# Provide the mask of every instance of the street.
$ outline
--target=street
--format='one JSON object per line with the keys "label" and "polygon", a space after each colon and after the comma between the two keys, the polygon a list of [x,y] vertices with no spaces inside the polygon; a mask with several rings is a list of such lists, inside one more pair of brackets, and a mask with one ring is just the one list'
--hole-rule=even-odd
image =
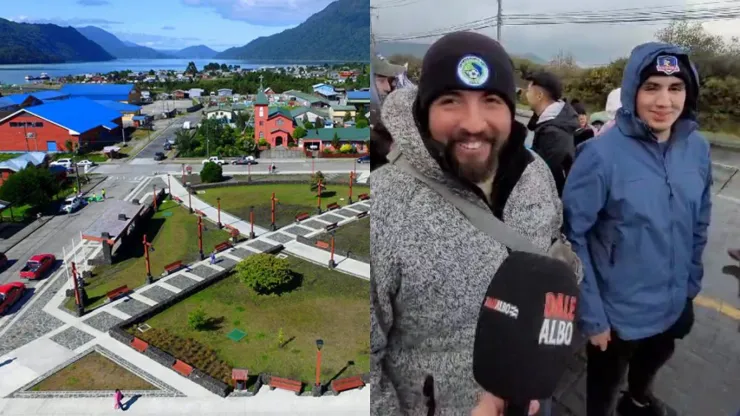
{"label": "street", "polygon": [[164,152],[163,148],[166,140],[174,140],[176,132],[181,129],[185,120],[195,124],[201,120],[202,116],[200,112],[195,112],[173,119],[161,120],[164,122],[170,123],[156,138],[137,154],[137,156],[129,163],[136,164],[140,163],[145,164],[156,164],[157,162],[153,160],[155,153],[160,152]]}

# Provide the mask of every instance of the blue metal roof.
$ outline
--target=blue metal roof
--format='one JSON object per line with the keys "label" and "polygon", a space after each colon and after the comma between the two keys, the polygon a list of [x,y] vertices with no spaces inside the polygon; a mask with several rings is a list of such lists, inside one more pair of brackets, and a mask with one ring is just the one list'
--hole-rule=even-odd
{"label": "blue metal roof", "polygon": [[59,91],[63,93],[68,94],[74,97],[85,97],[96,100],[128,101],[128,96],[134,88],[134,84],[65,84]]}
{"label": "blue metal roof", "polygon": [[140,115],[138,116],[134,116],[133,115],[132,120],[137,121],[146,121],[147,117],[148,116]]}
{"label": "blue metal roof", "polygon": [[35,92],[31,94],[38,99],[43,100],[50,100],[68,97],[70,95],[59,91],[50,90],[46,90],[48,91],[43,91]]}
{"label": "blue metal roof", "polygon": [[140,107],[135,105],[127,104],[116,101],[104,100],[95,100],[95,102],[106,107],[121,113],[128,112],[135,112],[140,111]]}
{"label": "blue metal roof", "polygon": [[111,121],[104,123],[101,125],[108,130],[113,130],[117,128],[118,126],[119,125]]}
{"label": "blue metal roof", "polygon": [[29,96],[29,94],[12,94],[14,95],[10,95],[3,97],[5,98],[13,103],[13,104],[18,105],[23,103]]}
{"label": "blue metal roof", "polygon": [[28,113],[36,115],[80,134],[118,119],[122,116],[120,113],[86,98],[79,97],[53,102],[46,103],[42,105],[31,107],[25,109]]}
{"label": "blue metal roof", "polygon": [[370,92],[368,91],[349,91],[347,94],[347,99],[350,100],[370,100]]}
{"label": "blue metal roof", "polygon": [[0,97],[0,108],[1,108],[9,107],[17,105],[12,100],[7,97]]}
{"label": "blue metal roof", "polygon": [[336,95],[337,93],[332,86],[326,85],[321,85],[321,86],[314,88],[314,91],[320,94],[325,96],[329,96]]}

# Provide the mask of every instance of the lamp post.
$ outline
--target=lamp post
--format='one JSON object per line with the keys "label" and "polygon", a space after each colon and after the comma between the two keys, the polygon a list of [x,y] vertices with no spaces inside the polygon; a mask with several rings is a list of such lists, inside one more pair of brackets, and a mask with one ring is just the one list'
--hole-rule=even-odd
{"label": "lamp post", "polygon": [[275,194],[273,191],[271,199],[271,229],[272,231],[276,231],[277,229],[275,221],[275,215],[276,203],[279,201],[275,198]]}
{"label": "lamp post", "polygon": [[332,269],[336,267],[336,262],[334,261],[335,245],[335,232],[333,229],[330,233],[331,237],[330,244],[330,259],[328,263],[328,268]]}
{"label": "lamp post", "polygon": [[348,201],[351,205],[352,203],[352,191],[354,176],[354,172],[350,172],[349,179],[349,196]]}
{"label": "lamp post", "polygon": [[223,224],[221,222],[221,216],[220,218],[221,210],[221,202],[220,197],[217,197],[217,225],[219,229],[222,229],[223,228]]}
{"label": "lamp post", "polygon": [[322,213],[321,206],[321,194],[322,184],[321,179],[318,180],[317,189],[317,194],[318,198],[317,205],[317,213],[320,214]]}
{"label": "lamp post", "polygon": [[85,296],[83,295],[84,287],[80,287],[80,283],[78,280],[78,276],[75,262],[71,262],[72,275],[74,286],[74,293],[75,297],[76,307],[77,316],[80,317],[84,315],[84,300]]}
{"label": "lamp post", "polygon": [[198,217],[198,235],[199,255],[201,260],[205,259],[204,258],[203,245],[202,235],[203,231],[203,225],[202,218],[199,214]]}
{"label": "lamp post", "polygon": [[172,195],[171,180],[171,176],[168,172],[167,176],[168,180],[168,195],[170,200],[172,200]]}
{"label": "lamp post", "polygon": [[249,237],[250,239],[254,239],[255,238],[254,227],[254,206],[250,206],[250,232]]}
{"label": "lamp post", "polygon": [[147,241],[147,237],[145,233],[143,236],[143,243],[145,251],[146,276],[146,284],[152,284],[153,280],[151,273],[150,257],[149,252],[155,250],[151,243]]}
{"label": "lamp post", "polygon": [[158,207],[157,206],[157,192],[156,185],[153,185],[153,203],[154,211],[156,212]]}
{"label": "lamp post", "polygon": [[188,194],[189,206],[189,213],[193,213],[192,202],[192,198],[191,196],[192,192],[192,188],[188,186],[187,190]]}
{"label": "lamp post", "polygon": [[357,158],[354,158],[353,161],[354,162],[353,165],[353,171],[356,175],[356,170]]}
{"label": "lamp post", "polygon": [[248,163],[248,182],[251,182],[251,168],[252,164],[250,163]]}
{"label": "lamp post", "polygon": [[311,157],[312,159],[312,176],[315,172],[315,156],[312,155]]}
{"label": "lamp post", "polygon": [[185,176],[185,164],[183,164],[181,165],[182,169],[182,183],[184,184],[186,183]]}
{"label": "lamp post", "polygon": [[313,397],[320,397],[322,393],[321,390],[320,377],[321,355],[321,350],[325,342],[321,339],[316,339],[317,352],[316,375],[315,383],[313,387]]}

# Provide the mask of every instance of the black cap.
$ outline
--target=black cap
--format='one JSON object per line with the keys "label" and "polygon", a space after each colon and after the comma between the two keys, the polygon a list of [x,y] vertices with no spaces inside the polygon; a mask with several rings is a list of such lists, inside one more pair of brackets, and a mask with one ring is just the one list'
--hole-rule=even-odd
{"label": "black cap", "polygon": [[558,76],[550,72],[542,71],[534,74],[526,78],[526,80],[531,82],[535,86],[542,88],[549,96],[553,101],[557,101],[562,98],[563,90],[562,84]]}
{"label": "black cap", "polygon": [[683,80],[687,87],[691,87],[692,85],[690,72],[691,72],[690,65],[682,58],[675,55],[670,55],[669,54],[657,56],[655,63],[652,63],[644,68],[640,74],[640,86],[651,76],[674,76]]}
{"label": "black cap", "polygon": [[508,54],[498,42],[487,36],[473,32],[455,32],[444,36],[435,42],[425,54],[422,64],[421,78],[418,86],[417,109],[418,107],[417,120],[425,120],[430,104],[442,94],[456,90],[481,90],[491,92],[501,97],[508,104],[513,116],[516,100],[516,89],[513,64]]}
{"label": "black cap", "polygon": [[587,115],[587,112],[584,106],[579,102],[574,102],[576,103],[571,103],[571,105],[575,111],[578,115]]}

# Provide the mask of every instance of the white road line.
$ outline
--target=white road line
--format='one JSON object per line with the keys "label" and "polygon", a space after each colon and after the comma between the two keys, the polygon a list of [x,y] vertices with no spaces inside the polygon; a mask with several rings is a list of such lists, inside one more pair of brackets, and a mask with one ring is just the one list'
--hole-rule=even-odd
{"label": "white road line", "polygon": [[125,197],[122,199],[125,201],[129,201],[133,199],[149,182],[152,178],[151,177],[143,180]]}
{"label": "white road line", "polygon": [[716,194],[717,197],[721,198],[734,203],[740,205],[740,199],[733,197],[720,194]]}

